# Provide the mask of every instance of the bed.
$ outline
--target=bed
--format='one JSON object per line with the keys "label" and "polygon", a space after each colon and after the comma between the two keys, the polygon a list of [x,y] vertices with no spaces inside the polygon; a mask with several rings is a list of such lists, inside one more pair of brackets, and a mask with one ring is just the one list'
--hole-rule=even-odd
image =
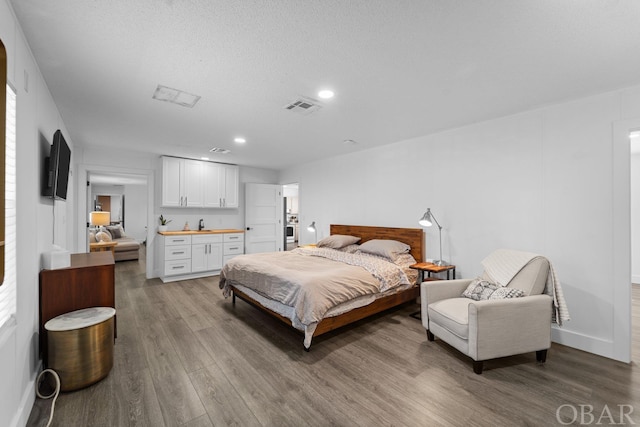
{"label": "bed", "polygon": [[[241,255],[230,260],[223,268],[220,275],[220,287],[226,297],[231,296],[234,305],[237,297],[304,333],[304,349],[309,351],[312,338],[410,301],[415,301],[419,296],[419,288],[416,284],[416,271],[408,268],[411,263],[407,259],[423,261],[423,229],[345,225],[330,225],[330,236],[339,239],[343,236],[355,236],[360,238],[357,248],[352,245],[333,251],[323,248],[303,247],[293,251],[264,254]],[[394,267],[388,259],[383,262],[371,258],[383,258],[377,255],[369,256],[358,249],[391,241],[407,245],[408,254],[398,255],[398,267]],[[318,295],[331,301],[321,303],[319,309],[315,304]],[[353,255],[336,254],[332,252],[346,252]]]}

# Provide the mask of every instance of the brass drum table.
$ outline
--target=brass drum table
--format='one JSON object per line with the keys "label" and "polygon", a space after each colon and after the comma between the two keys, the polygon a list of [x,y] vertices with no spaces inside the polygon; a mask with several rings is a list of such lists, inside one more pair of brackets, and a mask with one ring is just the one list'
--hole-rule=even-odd
{"label": "brass drum table", "polygon": [[86,387],[106,377],[110,371],[113,365],[114,333],[114,323],[115,309],[110,307],[93,307],[62,314],[46,322],[45,327],[48,337],[48,368],[55,370],[60,377],[61,391],[71,391]]}

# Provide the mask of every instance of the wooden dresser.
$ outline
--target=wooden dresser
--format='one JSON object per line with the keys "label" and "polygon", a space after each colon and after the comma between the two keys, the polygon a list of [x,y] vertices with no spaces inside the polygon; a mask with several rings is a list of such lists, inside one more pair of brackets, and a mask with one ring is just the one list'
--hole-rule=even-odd
{"label": "wooden dresser", "polygon": [[[115,307],[115,265],[113,254],[109,252],[97,252],[72,254],[70,267],[52,270],[41,270],[39,279],[40,285],[40,347],[44,363],[47,364],[47,338],[44,324],[49,320],[59,315],[81,309],[93,307]],[[117,337],[117,325],[114,330]]]}

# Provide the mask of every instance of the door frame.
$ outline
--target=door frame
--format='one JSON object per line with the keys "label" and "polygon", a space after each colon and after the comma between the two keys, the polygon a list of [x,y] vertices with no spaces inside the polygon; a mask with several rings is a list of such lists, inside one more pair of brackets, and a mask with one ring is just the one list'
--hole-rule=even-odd
{"label": "door frame", "polygon": [[610,357],[627,363],[631,362],[632,325],[631,264],[631,222],[630,211],[631,207],[630,196],[630,148],[629,133],[640,129],[640,118],[613,122],[612,137],[613,142],[612,159],[613,174],[612,185],[612,241],[613,249],[612,253],[613,303],[614,314],[613,325],[613,340]]}
{"label": "door frame", "polygon": [[[92,172],[102,173],[129,174],[146,176],[147,182],[147,217],[146,221],[147,225],[146,238],[147,243],[146,248],[146,278],[149,279],[154,277],[153,269],[154,265],[155,227],[150,225],[155,224],[154,196],[155,182],[155,170],[146,170],[122,168],[110,166],[79,164],[76,183],[78,187],[76,193],[78,197],[75,221],[76,227],[76,247],[78,251],[89,252],[86,230],[86,217],[87,207],[89,202],[86,188],[89,175]],[[81,192],[81,186],[85,187]]]}

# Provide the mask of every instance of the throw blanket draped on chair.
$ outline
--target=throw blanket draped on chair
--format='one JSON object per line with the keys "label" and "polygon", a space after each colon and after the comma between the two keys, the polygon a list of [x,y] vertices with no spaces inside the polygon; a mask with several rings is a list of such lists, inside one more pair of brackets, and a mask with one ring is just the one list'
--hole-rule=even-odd
{"label": "throw blanket draped on chair", "polygon": [[[542,256],[537,254],[503,249],[495,251],[482,261],[485,272],[494,282],[500,286],[507,286],[516,274],[531,261]],[[551,262],[547,259],[549,262],[549,271],[545,286],[544,293],[552,297],[553,301],[552,321],[561,326],[564,321],[570,320],[568,309],[562,290],[561,286]]]}

